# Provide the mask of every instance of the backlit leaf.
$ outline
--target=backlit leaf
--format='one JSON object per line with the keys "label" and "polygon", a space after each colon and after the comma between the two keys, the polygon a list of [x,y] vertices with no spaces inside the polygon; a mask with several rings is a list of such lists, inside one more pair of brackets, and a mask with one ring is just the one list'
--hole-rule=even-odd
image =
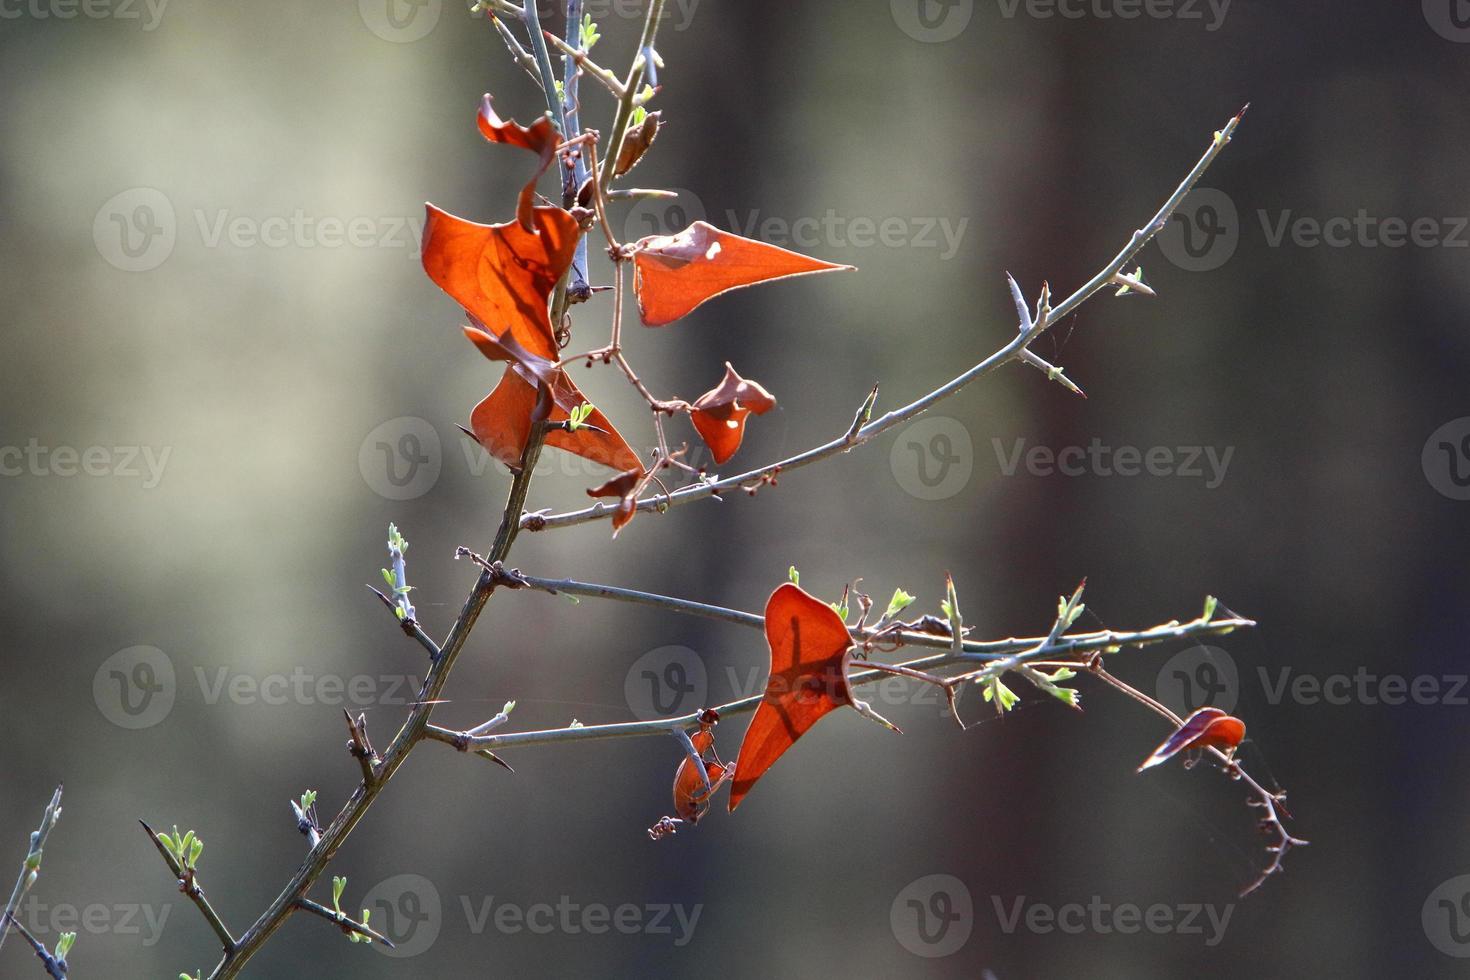
{"label": "backlit leaf", "polygon": [[756,382],[741,378],[727,361],[725,375],[718,386],[700,396],[692,405],[691,421],[703,440],[711,450],[716,464],[722,465],[735,454],[741,444],[746,420],[751,413],[764,414],[776,405],[776,399]]}
{"label": "backlit leaf", "polygon": [[649,326],[661,326],[681,318],[706,301],[730,290],[784,277],[855,268],[821,261],[775,246],[720,230],[699,220],[675,235],[644,238],[635,245],[635,285],[642,321]]}
{"label": "backlit leaf", "polygon": [[728,808],[733,811],[762,775],[803,734],[828,712],[854,703],[845,673],[853,644],[842,619],[826,604],[793,584],[782,584],[770,597],[765,612],[765,630],[772,660],[765,694],[745,734],[736,761],[736,771]]}

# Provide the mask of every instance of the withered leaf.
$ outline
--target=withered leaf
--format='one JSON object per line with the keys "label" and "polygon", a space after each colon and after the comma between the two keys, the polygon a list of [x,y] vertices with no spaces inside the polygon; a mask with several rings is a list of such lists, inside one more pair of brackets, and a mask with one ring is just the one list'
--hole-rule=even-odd
{"label": "withered leaf", "polygon": [[731,364],[727,363],[724,377],[719,385],[699,397],[691,406],[691,421],[701,437],[712,452],[715,463],[720,466],[733,456],[742,443],[746,420],[751,413],[763,415],[777,404],[775,398],[758,383],[740,377]]}
{"label": "withered leaf", "polygon": [[759,779],[783,753],[821,718],[835,709],[854,704],[847,677],[847,667],[853,645],[845,624],[831,607],[788,582],[774,591],[765,609],[765,630],[770,652],[770,672],[765,693],[746,732],[735,762],[736,770],[728,807],[732,812]]}
{"label": "withered leaf", "polygon": [[1189,716],[1138,768],[1139,772],[1160,764],[1185,751],[1212,747],[1227,751],[1237,747],[1245,735],[1245,725],[1241,720],[1229,715],[1219,708],[1207,706],[1199,709]]}
{"label": "withered leaf", "polygon": [[731,290],[774,279],[855,268],[814,259],[786,249],[719,230],[706,222],[698,221],[675,235],[647,237],[636,244],[634,283],[643,324],[657,327],[678,320],[711,298]]}
{"label": "withered leaf", "polygon": [[478,116],[478,127],[483,136],[490,142],[520,147],[539,155],[539,166],[519,195],[516,219],[526,231],[533,230],[532,217],[536,182],[550,164],[562,139],[549,115],[544,115],[528,127],[511,120],[501,120],[493,109],[492,96],[484,94]]}

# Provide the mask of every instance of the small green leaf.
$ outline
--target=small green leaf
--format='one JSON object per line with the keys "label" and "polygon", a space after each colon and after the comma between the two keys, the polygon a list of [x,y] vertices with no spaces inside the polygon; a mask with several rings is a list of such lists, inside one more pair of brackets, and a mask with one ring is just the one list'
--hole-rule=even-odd
{"label": "small green leaf", "polygon": [[1204,603],[1203,613],[1201,618],[1205,622],[1211,621],[1217,609],[1218,601],[1215,596],[1207,596]]}
{"label": "small green leaf", "polygon": [[187,865],[191,869],[197,867],[197,862],[202,852],[204,845],[201,839],[196,839],[190,849]]}
{"label": "small green leaf", "polygon": [[884,614],[883,619],[889,619],[897,615],[916,601],[916,597],[900,588],[896,589]]}
{"label": "small green leaf", "polygon": [[347,878],[344,876],[334,876],[332,880],[333,906],[334,910],[341,914],[340,900],[347,884]]}
{"label": "small green leaf", "polygon": [[77,934],[74,932],[64,932],[59,935],[55,948],[54,954],[55,959],[64,961],[72,948],[75,942]]}
{"label": "small green leaf", "polygon": [[386,569],[380,569],[383,578],[388,587],[392,589],[396,587],[396,582],[392,573]]}
{"label": "small green leaf", "polygon": [[990,679],[983,691],[984,701],[996,703],[1001,713],[1011,710],[1019,700],[1018,696],[997,677]]}
{"label": "small green leaf", "polygon": [[788,576],[791,583],[800,586],[800,574],[796,566],[793,565],[789,567]]}

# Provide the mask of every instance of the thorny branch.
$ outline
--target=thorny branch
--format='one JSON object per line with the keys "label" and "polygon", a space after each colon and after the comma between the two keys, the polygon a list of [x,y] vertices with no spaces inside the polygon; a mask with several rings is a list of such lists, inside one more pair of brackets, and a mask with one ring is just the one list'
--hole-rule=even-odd
{"label": "thorny branch", "polygon": [[[1017,332],[1004,346],[957,377],[901,408],[873,419],[876,385],[843,435],[798,455],[726,479],[707,479],[668,447],[661,416],[686,410],[686,402],[659,400],[644,386],[620,349],[626,249],[614,240],[605,210],[610,199],[662,195],[660,191],[616,190],[612,187],[623,140],[661,65],[654,43],[665,0],[650,0],[636,54],[622,80],[588,58],[581,41],[581,0],[568,0],[566,41],[541,30],[534,3],[480,0],[514,56],[543,90],[550,113],[564,139],[580,149],[563,152],[563,207],[572,208],[587,185],[615,267],[613,330],[608,346],[580,356],[616,364],[653,410],[658,439],[656,464],[647,475],[675,465],[697,476],[697,483],[637,500],[639,510],[657,510],[737,489],[752,493],[787,472],[863,445],[1011,361],[1029,364],[1076,393],[1082,392],[1064,373],[1029,350],[1036,338],[1106,286],[1152,296],[1140,276],[1123,271],[1155,235],[1230,140],[1245,110],[1230,120],[1170,197],[1100,272],[1053,308],[1046,284],[1032,311],[1009,276],[1018,316]],[[428,651],[431,663],[418,697],[399,731],[380,755],[368,741],[364,719],[348,717],[349,751],[361,764],[363,780],[325,829],[297,810],[310,850],[285,887],[237,941],[205,899],[192,868],[181,867],[150,829],[150,836],[220,940],[225,953],[209,980],[235,978],[292,913],[299,910],[327,919],[346,931],[386,943],[386,937],[305,896],[416,745],[433,740],[501,762],[490,748],[672,733],[692,753],[689,733],[699,727],[706,711],[651,721],[496,734],[514,703],[485,723],[458,733],[430,723],[451,672],[489,598],[499,586],[615,599],[761,628],[761,616],[680,599],[567,580],[537,579],[503,567],[519,531],[568,526],[610,517],[615,508],[602,504],[564,514],[525,513],[526,496],[549,426],[533,421],[490,551],[479,561],[480,574],[441,645],[418,625],[403,591],[401,562],[395,569],[395,598],[377,593],[398,618],[402,629]],[[1247,619],[1202,617],[1131,632],[1101,631],[1066,635],[1070,620],[1041,638],[972,641],[953,614],[949,632],[923,623],[866,624],[864,617],[849,631],[864,657],[908,647],[933,647],[944,651],[896,664],[859,659],[848,677],[857,686],[895,674],[942,685],[952,700],[963,682],[994,680],[1013,670],[1037,684],[1038,666],[1077,665],[1146,703],[1150,700],[1101,669],[1102,654],[1169,640],[1221,634],[1254,624]],[[581,129],[577,81],[586,72],[618,100],[609,139],[599,162],[596,132]],[[1221,752],[1228,773],[1250,785],[1266,815],[1262,824],[1278,835],[1272,864],[1248,892],[1276,872],[1287,849],[1305,843],[1286,833],[1280,794],[1269,793]],[[550,318],[557,335],[565,334],[567,308],[594,292],[585,281],[587,219],[572,266],[551,295]],[[753,711],[762,698],[748,697],[716,708],[721,716]],[[563,77],[558,83],[549,58],[548,39],[563,56]],[[966,664],[967,672],[942,678],[932,670]],[[528,48],[500,16],[527,31]]]}

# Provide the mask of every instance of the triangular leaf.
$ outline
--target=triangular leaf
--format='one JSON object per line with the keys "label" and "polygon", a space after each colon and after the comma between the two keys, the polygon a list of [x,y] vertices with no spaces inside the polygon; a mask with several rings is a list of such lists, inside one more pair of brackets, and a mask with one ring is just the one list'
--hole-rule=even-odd
{"label": "triangular leaf", "polygon": [[778,278],[855,268],[821,261],[775,246],[720,230],[699,220],[675,235],[647,237],[636,244],[635,265],[635,284],[642,320],[646,326],[661,326],[681,318],[706,301],[730,290]]}
{"label": "triangular leaf", "polygon": [[765,694],[745,735],[735,763],[737,770],[728,808],[733,811],[761,776],[803,734],[828,712],[854,703],[845,672],[853,643],[844,622],[828,605],[793,584],[782,584],[770,597],[765,612],[765,629],[772,662]]}

